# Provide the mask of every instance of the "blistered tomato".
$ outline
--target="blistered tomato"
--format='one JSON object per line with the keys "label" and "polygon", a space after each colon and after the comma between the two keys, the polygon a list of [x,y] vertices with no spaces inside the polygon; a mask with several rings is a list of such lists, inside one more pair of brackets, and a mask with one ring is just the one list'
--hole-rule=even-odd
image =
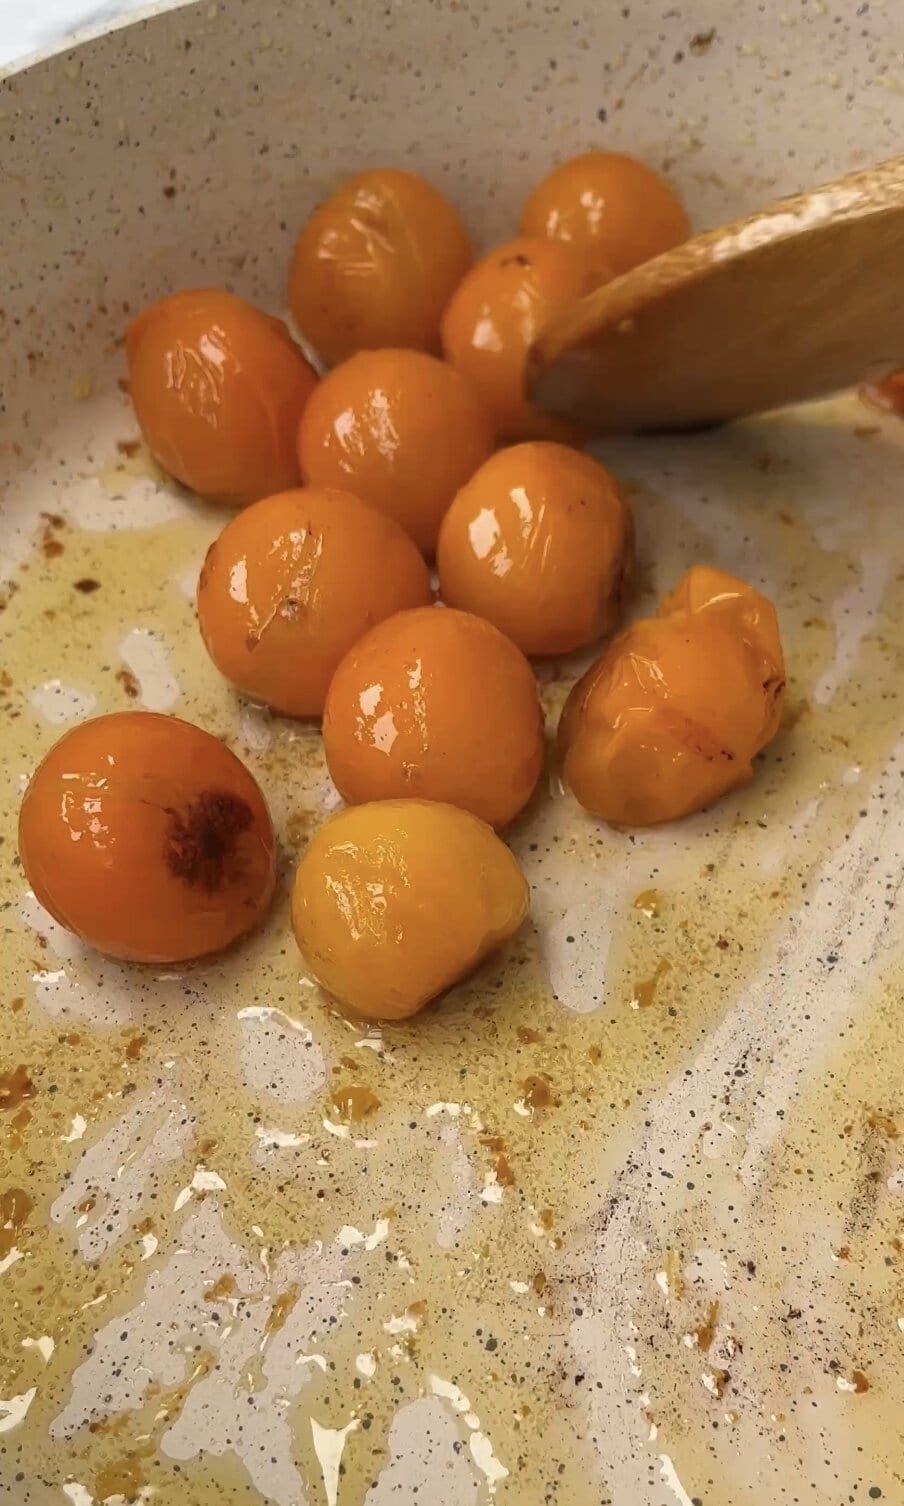
{"label": "blistered tomato", "polygon": [[426,351],[438,351],[440,318],[445,305],[472,260],[469,237],[456,210],[442,194],[422,177],[395,169],[373,169],[356,174],[314,210],[298,237],[290,272],[288,300],[295,323],[327,364],[334,365],[360,349],[403,346]]}
{"label": "blistered tomato", "polygon": [[404,1019],[467,975],[516,932],[528,911],[528,887],[512,853],[486,824],[465,811],[443,804],[406,800],[371,803],[343,811],[314,834],[297,869],[292,902],[293,929],[300,949],[314,977],[340,1003],[368,1019]]}
{"label": "blistered tomato", "polygon": [[268,907],[275,883],[275,842],[269,814],[259,787],[245,766],[215,737],[177,718],[137,711],[104,716],[77,725],[57,742],[36,770],[23,798],[19,823],[19,850],[25,874],[38,900],[62,926],[109,956],[138,962],[175,963],[223,949],[255,925]]}
{"label": "blistered tomato", "polygon": [[201,630],[208,652],[221,673],[241,692],[288,716],[319,716],[332,675],[343,656],[370,627],[396,612],[432,601],[428,571],[415,545],[396,522],[350,493],[311,486],[267,497],[234,517],[209,549],[199,582],[197,602]]}
{"label": "blistered tomato", "polygon": [[611,276],[611,270],[601,257],[589,258],[564,242],[539,239],[518,239],[497,248],[475,265],[455,291],[442,318],[442,342],[446,358],[475,390],[490,411],[499,434],[508,439],[536,437],[569,438],[573,432],[563,420],[547,416],[529,402],[524,388],[527,352],[541,331],[567,308]]}
{"label": "blistered tomato", "polygon": [[299,482],[296,441],[299,419],[317,380],[283,323],[225,291],[195,290],[174,294],[147,308],[129,327],[126,341],[130,394],[142,433],[156,460],[176,479],[210,501],[240,506]]}
{"label": "blistered tomato", "polygon": [[775,610],[767,598],[739,579],[707,566],[690,569],[662,604],[660,617],[635,622],[616,638],[574,688],[563,711],[558,733],[565,779],[579,801],[590,812],[618,825],[648,825],[677,818],[702,807],[752,778],[752,759],[779,731],[785,684],[785,670]]}
{"label": "blistered tomato", "polygon": [[570,652],[612,631],[619,618],[626,571],[633,554],[633,530],[629,509],[609,472],[591,456],[552,442],[528,442],[499,452],[488,460],[458,494],[442,525],[437,558],[441,595],[446,602],[487,618],[529,655]]}
{"label": "blistered tomato", "polygon": [[358,353],[327,375],[306,407],[299,431],[299,457],[303,478],[311,484],[346,488],[396,519],[426,554],[434,551],[441,520],[456,492],[493,450],[493,434],[489,416],[467,384],[451,367],[431,356],[413,350],[389,349]]}
{"label": "blistered tomato", "polygon": [[623,154],[596,151],[573,157],[552,170],[533,191],[523,206],[519,228],[524,236],[542,236],[569,241],[585,251],[603,255],[616,274],[623,273],[686,240],[690,232],[689,218],[679,198],[664,178],[636,158]]}
{"label": "blistered tomato", "polygon": [[324,749],[330,773],[342,796],[351,803],[400,797],[443,801],[466,809],[499,829],[509,823],[527,803],[537,783],[544,757],[543,720],[532,670],[520,650],[488,622],[466,613],[440,607],[403,612],[380,624],[360,640],[340,664],[328,691],[323,724]]}

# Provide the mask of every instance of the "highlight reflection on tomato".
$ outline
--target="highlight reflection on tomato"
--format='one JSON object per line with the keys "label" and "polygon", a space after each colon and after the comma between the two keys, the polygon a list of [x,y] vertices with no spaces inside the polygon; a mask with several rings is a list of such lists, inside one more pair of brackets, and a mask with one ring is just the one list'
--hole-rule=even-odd
{"label": "highlight reflection on tomato", "polygon": [[61,925],[107,955],[131,961],[165,963],[186,961],[222,949],[256,925],[269,905],[275,882],[275,840],[267,807],[254,777],[217,737],[177,718],[139,711],[104,716],[76,725],[52,747],[29,782],[19,814],[19,849],[24,871],[39,901]]}
{"label": "highlight reflection on tomato", "polygon": [[183,484],[213,502],[236,507],[296,484],[299,478],[296,442],[298,422],[318,379],[281,322],[225,291],[203,289],[179,292],[145,309],[128,328],[126,344],[131,398],[142,434],[159,464]]}

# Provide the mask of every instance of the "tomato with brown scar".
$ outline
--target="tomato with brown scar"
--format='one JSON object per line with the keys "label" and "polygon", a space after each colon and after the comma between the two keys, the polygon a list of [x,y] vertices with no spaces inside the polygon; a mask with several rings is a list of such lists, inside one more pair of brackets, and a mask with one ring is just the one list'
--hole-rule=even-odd
{"label": "tomato with brown scar", "polygon": [[124,960],[159,963],[182,962],[221,950],[257,924],[269,905],[275,882],[275,839],[265,799],[251,773],[219,739],[180,719],[137,710],[109,715],[80,723],[56,742],[35,773],[24,796],[19,819],[19,849],[25,874],[38,900],[61,925],[103,953]]}

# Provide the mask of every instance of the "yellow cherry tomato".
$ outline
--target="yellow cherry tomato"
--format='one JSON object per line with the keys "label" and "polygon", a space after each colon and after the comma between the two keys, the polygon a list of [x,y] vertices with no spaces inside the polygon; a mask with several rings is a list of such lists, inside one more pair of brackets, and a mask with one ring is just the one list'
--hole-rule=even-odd
{"label": "yellow cherry tomato", "polygon": [[29,782],[19,815],[19,849],[25,874],[39,901],[62,926],[109,956],[138,962],[169,963],[186,961],[224,948],[258,923],[270,903],[275,881],[275,840],[267,807],[254,777],[217,737],[176,718],[137,710],[99,717],[76,725],[53,746]]}
{"label": "yellow cherry tomato", "polygon": [[455,806],[416,800],[374,802],[342,811],[313,835],[297,870],[292,900],[292,922],[298,946],[313,976],[341,1005],[369,1019],[405,1019],[467,975],[518,930],[528,910],[529,888],[512,853],[485,823]]}
{"label": "yellow cherry tomato", "polygon": [[575,434],[570,424],[542,413],[526,396],[525,383],[527,352],[543,329],[565,310],[613,274],[601,256],[589,257],[563,241],[521,238],[496,248],[473,267],[454,293],[442,318],[442,342],[445,356],[483,400],[492,415],[498,433],[508,439],[539,437],[569,439]]}
{"label": "yellow cherry tomato", "polygon": [[423,352],[401,349],[360,352],[327,374],[305,409],[299,432],[298,451],[302,474],[307,483],[348,489],[400,522],[422,551],[433,555],[440,523],[456,492],[493,450],[493,432],[488,413],[464,380],[450,366]]}
{"label": "yellow cherry tomato", "polygon": [[615,639],[572,690],[562,715],[558,734],[564,777],[579,802],[589,811],[614,824],[643,826],[671,820],[703,807],[752,778],[752,759],[779,731],[785,684],[785,671],[775,610],[767,599],[741,580],[708,566],[690,570],[662,604],[660,617],[634,622]]}
{"label": "yellow cherry tomato", "polygon": [[392,519],[349,493],[311,486],[267,497],[234,517],[209,549],[198,585],[198,613],[203,640],[218,670],[240,691],[290,717],[319,716],[332,675],[343,656],[370,627],[402,609],[432,601],[428,568],[410,538]]}
{"label": "yellow cherry tomato", "polygon": [[552,170],[536,187],[523,206],[520,223],[522,236],[542,236],[569,241],[584,251],[604,255],[615,274],[621,274],[686,240],[690,232],[690,221],[680,199],[665,179],[638,159],[625,154],[594,151],[571,158]]}
{"label": "yellow cherry tomato", "polygon": [[332,365],[361,349],[401,346],[438,352],[440,320],[444,306],[472,261],[470,239],[457,212],[445,196],[419,175],[395,169],[374,169],[355,174],[313,212],[298,237],[290,270],[288,302],[297,326],[327,364]]}
{"label": "yellow cherry tomato", "polygon": [[633,554],[633,527],[628,507],[609,472],[589,455],[553,442],[527,442],[501,451],[489,458],[457,495],[442,524],[437,559],[441,595],[447,603],[488,619],[529,655],[563,653],[577,649],[614,630],[620,613],[625,576]]}
{"label": "yellow cherry tomato", "polygon": [[471,614],[441,607],[402,612],[378,625],[355,645],[339,666],[329,689],[323,719],[324,751],[332,779],[349,803],[398,797],[425,798],[461,806],[498,828],[506,825],[525,807],[536,785],[544,758],[543,719],[533,672],[521,651],[491,624]]}
{"label": "yellow cherry tomato", "polygon": [[156,460],[176,479],[209,500],[226,505],[242,505],[297,483],[300,477],[295,442],[302,411],[318,380],[282,323],[228,292],[202,289],[180,292],[155,303],[136,318],[126,334],[130,394],[141,431]]}

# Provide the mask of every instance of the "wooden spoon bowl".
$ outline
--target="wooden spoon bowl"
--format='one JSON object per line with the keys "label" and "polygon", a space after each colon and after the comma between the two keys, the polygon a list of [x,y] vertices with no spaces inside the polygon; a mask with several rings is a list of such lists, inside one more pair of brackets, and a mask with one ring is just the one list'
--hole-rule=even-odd
{"label": "wooden spoon bowl", "polygon": [[568,416],[593,433],[693,428],[812,398],[879,376],[904,359],[904,159],[895,159],[785,200],[749,218],[704,233],[595,290],[546,331],[532,351],[528,383],[531,398],[553,414]]}

